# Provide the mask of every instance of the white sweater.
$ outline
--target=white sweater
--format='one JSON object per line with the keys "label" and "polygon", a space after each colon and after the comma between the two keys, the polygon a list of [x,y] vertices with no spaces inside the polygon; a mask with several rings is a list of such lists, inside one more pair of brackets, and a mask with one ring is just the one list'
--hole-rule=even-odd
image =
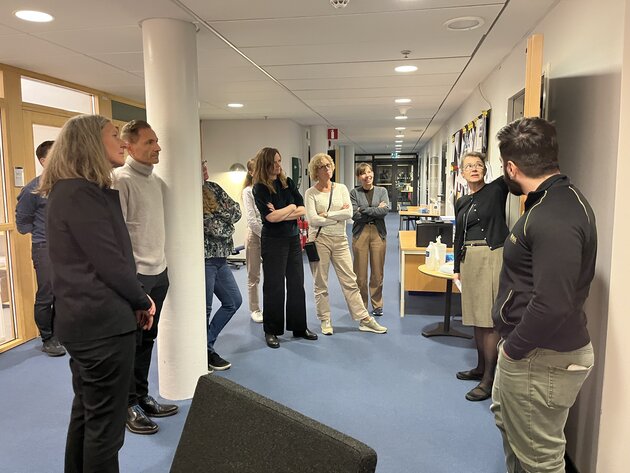
{"label": "white sweater", "polygon": [[[305,193],[305,199],[306,217],[309,223],[309,241],[315,240],[318,229],[321,228],[320,236],[322,234],[333,236],[346,236],[346,221],[352,217],[352,207],[348,190],[345,185],[338,183],[333,183],[334,187],[330,209],[327,213],[327,217],[322,217],[319,214],[327,211],[330,197],[330,193],[321,192],[314,186],[309,188]],[[348,208],[342,209],[343,204],[347,204]]]}
{"label": "white sweater", "polygon": [[153,166],[140,163],[128,157],[125,165],[114,170],[113,176],[114,180],[113,188],[119,191],[122,212],[129,232],[138,273],[145,275],[157,275],[166,270],[164,209],[162,188],[164,184],[160,177],[153,173]]}
{"label": "white sweater", "polygon": [[262,227],[262,220],[258,209],[256,206],[251,185],[242,190],[242,198],[248,227],[256,236],[261,237]]}

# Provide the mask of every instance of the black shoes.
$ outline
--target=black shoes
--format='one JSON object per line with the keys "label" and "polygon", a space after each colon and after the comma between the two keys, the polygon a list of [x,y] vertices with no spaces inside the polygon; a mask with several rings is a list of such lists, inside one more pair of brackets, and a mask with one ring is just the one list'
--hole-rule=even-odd
{"label": "black shoes", "polygon": [[65,355],[67,350],[63,347],[55,336],[54,336],[49,339],[43,342],[42,351],[52,357],[56,357]]}
{"label": "black shoes", "polygon": [[308,340],[317,340],[318,338],[317,334],[316,334],[308,329],[303,330],[305,331],[293,331],[293,336],[295,337],[302,338]]}
{"label": "black shoes", "polygon": [[147,395],[138,399],[138,405],[147,416],[154,417],[166,417],[174,415],[178,412],[178,406],[171,404],[161,404],[156,401],[152,396]]}
{"label": "black shoes", "polygon": [[491,389],[479,384],[465,395],[465,398],[470,401],[482,401],[490,398],[491,394]]}
{"label": "black shoes", "polygon": [[147,416],[141,407],[138,404],[128,407],[127,413],[126,426],[129,431],[136,434],[147,435],[158,433],[159,426],[150,419]]}
{"label": "black shoes", "polygon": [[[302,331],[293,331],[293,336],[297,338],[302,338],[308,340],[318,340],[318,335],[308,329],[306,329]],[[279,348],[280,344],[276,335],[267,333],[265,333],[265,340],[267,344],[270,348]]]}
{"label": "black shoes", "polygon": [[209,370],[214,370],[221,371],[229,369],[231,367],[231,363],[221,357],[215,352],[208,352],[208,366]]}
{"label": "black shoes", "polygon": [[127,411],[126,427],[131,433],[146,435],[154,434],[159,431],[159,426],[148,417],[165,417],[173,415],[178,412],[178,406],[170,404],[160,404],[152,397],[148,395],[138,399],[138,403],[129,407]]}
{"label": "black shoes", "polygon": [[468,380],[481,381],[482,377],[483,377],[483,373],[476,372],[472,370],[467,370],[469,371],[461,371],[456,373],[456,378],[460,380]]}
{"label": "black shoes", "polygon": [[279,348],[280,345],[276,335],[267,333],[265,333],[265,340],[267,345],[271,348]]}
{"label": "black shoes", "polygon": [[382,308],[377,308],[373,309],[372,314],[372,316],[382,316],[383,314],[383,308],[381,307]]}

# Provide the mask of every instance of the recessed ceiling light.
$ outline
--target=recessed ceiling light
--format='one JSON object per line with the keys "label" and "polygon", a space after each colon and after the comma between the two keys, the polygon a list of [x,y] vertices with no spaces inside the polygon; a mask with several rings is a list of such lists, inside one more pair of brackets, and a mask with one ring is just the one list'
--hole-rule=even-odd
{"label": "recessed ceiling light", "polygon": [[229,102],[228,107],[233,108],[242,108],[244,105],[240,103],[230,103]]}
{"label": "recessed ceiling light", "polygon": [[403,140],[395,140],[395,143],[403,143]]}
{"label": "recessed ceiling light", "polygon": [[396,127],[395,130],[400,131],[402,131],[406,129],[405,127]]}
{"label": "recessed ceiling light", "polygon": [[395,99],[395,103],[403,104],[406,103],[410,103],[411,101],[411,99],[407,98],[398,98],[400,99]]}
{"label": "recessed ceiling light", "polygon": [[418,68],[416,66],[410,65],[401,65],[403,66],[399,66],[395,67],[395,71],[398,72],[402,73],[413,72],[417,71]]}
{"label": "recessed ceiling light", "polygon": [[397,138],[404,138],[404,134],[398,134],[394,136]]}
{"label": "recessed ceiling light", "polygon": [[28,10],[20,10],[13,13],[16,17],[25,21],[34,22],[49,22],[54,20],[53,16],[44,12]]}
{"label": "recessed ceiling light", "polygon": [[396,118],[394,119],[399,120],[406,120],[408,117],[405,115],[399,115],[394,117]]}
{"label": "recessed ceiling light", "polygon": [[484,18],[478,17],[457,17],[459,18],[454,18],[445,22],[444,25],[446,28],[452,31],[468,31],[476,29],[482,26],[485,22]]}

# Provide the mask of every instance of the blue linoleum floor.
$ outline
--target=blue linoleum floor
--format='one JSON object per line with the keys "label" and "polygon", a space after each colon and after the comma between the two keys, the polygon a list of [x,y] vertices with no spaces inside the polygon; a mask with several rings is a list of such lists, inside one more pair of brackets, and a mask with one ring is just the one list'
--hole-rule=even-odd
{"label": "blue linoleum floor", "polygon": [[[360,332],[349,316],[337,281],[331,270],[330,290],[335,335],[312,342],[282,336],[280,350],[271,350],[265,346],[261,326],[250,321],[246,301],[214,345],[218,352],[233,364],[232,369],[219,374],[333,427],[370,445],[378,454],[377,473],[501,473],[505,471],[500,438],[489,409],[490,400],[474,403],[465,400],[464,395],[475,384],[456,380],[454,372],[474,366],[476,352],[472,341],[447,337],[424,338],[420,334],[423,327],[441,320],[443,295],[407,296],[407,317],[398,317],[399,279],[397,216],[392,214],[387,219],[389,233],[384,293],[386,314],[378,321],[390,329],[386,336]],[[63,451],[72,395],[67,357],[50,358],[42,354],[39,339],[0,355],[0,473],[63,472]],[[152,436],[127,435],[120,457],[121,472],[144,473],[167,473],[191,402],[180,402],[181,412],[176,416],[157,420],[161,431]],[[309,326],[319,334],[319,325],[315,315],[310,272],[305,264]],[[246,298],[246,270],[239,269],[233,273]],[[157,387],[157,370],[152,369],[151,378],[154,395]],[[454,297],[453,313],[459,310],[458,300]]]}

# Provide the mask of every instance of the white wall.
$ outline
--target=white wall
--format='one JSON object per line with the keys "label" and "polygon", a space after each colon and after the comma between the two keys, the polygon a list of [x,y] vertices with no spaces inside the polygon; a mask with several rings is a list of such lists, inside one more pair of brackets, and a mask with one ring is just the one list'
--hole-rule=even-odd
{"label": "white wall", "polygon": [[[302,195],[304,191],[305,180],[304,172],[308,163],[306,139],[306,129],[290,120],[203,120],[201,124],[202,158],[208,161],[209,179],[222,186],[233,199],[241,203],[242,178],[235,181],[228,171],[230,165],[236,162],[246,165],[247,161],[255,156],[262,147],[273,147],[278,149],[282,157],[282,165],[287,176],[291,176],[292,171],[291,167],[292,157],[302,158]],[[234,241],[235,246],[243,245],[246,237],[246,222],[244,216],[236,225]]]}
{"label": "white wall", "polygon": [[[627,283],[627,270],[630,259],[630,248],[628,244],[628,236],[630,232],[630,223],[628,219],[627,198],[627,179],[630,174],[630,145],[624,134],[620,134],[618,141],[619,147],[616,174],[616,189],[614,197],[614,204],[609,207],[613,211],[612,252],[610,277],[609,308],[607,320],[606,359],[603,376],[604,388],[602,396],[599,447],[597,466],[597,472],[614,472],[627,471],[627,449],[630,436],[630,381],[628,366],[627,344],[630,331],[630,320],[628,316]],[[630,24],[630,2],[626,1],[624,50],[623,57],[619,128],[626,131],[630,126]]]}
{"label": "white wall", "polygon": [[[630,325],[623,313],[625,299],[621,293],[613,293],[611,289],[611,264],[621,280],[630,260],[628,252],[616,254],[614,263],[612,257],[614,234],[618,247],[626,243],[628,233],[627,210],[621,206],[623,197],[617,187],[628,174],[628,160],[618,160],[618,144],[622,144],[626,156],[629,148],[619,136],[621,70],[623,46],[625,0],[563,0],[532,31],[544,34],[544,64],[549,64],[550,80],[550,104],[549,119],[556,121],[559,136],[561,168],[583,192],[590,202],[596,214],[599,235],[596,274],[586,306],[590,334],[596,351],[596,368],[584,387],[567,425],[567,450],[581,473],[621,473],[627,470],[625,457],[627,445],[630,398],[630,384],[623,346]],[[507,103],[509,98],[524,87],[525,57],[525,38],[481,84],[481,90],[490,103],[492,111],[490,126],[489,159],[495,177],[502,173],[495,138],[497,132],[507,121]],[[442,142],[449,143],[449,157],[452,153],[450,137],[454,132],[489,106],[477,89],[467,100],[428,145],[429,155],[437,154]],[[607,330],[617,343],[606,351]],[[600,435],[600,408],[604,410]],[[621,426],[625,429],[626,435],[619,435]]]}

